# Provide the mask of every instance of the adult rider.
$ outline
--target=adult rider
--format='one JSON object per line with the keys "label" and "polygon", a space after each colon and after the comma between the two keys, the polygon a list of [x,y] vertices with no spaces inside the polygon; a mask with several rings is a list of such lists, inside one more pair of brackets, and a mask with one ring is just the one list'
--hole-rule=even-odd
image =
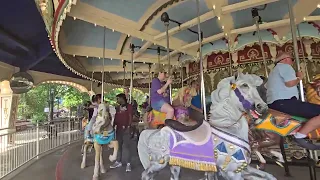
{"label": "adult rider", "polygon": [[297,86],[303,77],[302,71],[296,73],[292,67],[294,60],[289,54],[285,53],[280,53],[276,59],[276,65],[271,72],[269,76],[268,81],[266,85],[267,89],[267,102],[269,107],[279,111],[293,116],[297,116],[309,119],[305,125],[294,135],[296,142],[305,148],[312,150],[320,150],[320,146],[315,145],[306,140],[308,133],[320,127],[320,107],[319,105],[303,102],[299,98],[299,94]]}
{"label": "adult rider", "polygon": [[[166,114],[166,119],[173,119],[174,115],[174,110],[170,104],[170,97],[169,86],[172,82],[171,77],[167,78],[167,74],[163,68],[162,67],[158,67],[158,76],[152,80],[150,93],[151,95],[151,106],[154,110],[162,112]],[[165,82],[166,78],[168,80]]]}

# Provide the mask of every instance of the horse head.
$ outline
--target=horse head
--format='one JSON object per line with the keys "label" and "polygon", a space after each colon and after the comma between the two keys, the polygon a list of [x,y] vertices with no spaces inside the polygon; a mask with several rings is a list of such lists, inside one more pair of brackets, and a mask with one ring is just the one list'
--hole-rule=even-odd
{"label": "horse head", "polygon": [[243,115],[248,114],[250,118],[257,119],[263,115],[267,115],[268,110],[268,106],[262,99],[259,94],[257,90],[257,86],[259,86],[263,83],[262,79],[258,76],[252,74],[248,74],[236,73],[235,76],[229,77],[224,79],[220,81],[216,90],[211,93],[212,104],[210,113],[212,118],[211,119],[212,124],[218,126],[231,126],[237,124]]}

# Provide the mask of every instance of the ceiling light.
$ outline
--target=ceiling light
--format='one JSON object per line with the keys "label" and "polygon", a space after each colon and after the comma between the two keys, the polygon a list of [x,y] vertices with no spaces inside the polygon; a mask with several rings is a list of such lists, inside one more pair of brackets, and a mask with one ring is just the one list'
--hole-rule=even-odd
{"label": "ceiling light", "polygon": [[95,26],[97,26],[96,22],[94,25]]}
{"label": "ceiling light", "polygon": [[109,59],[114,60],[112,58]]}
{"label": "ceiling light", "polygon": [[306,21],[306,17],[304,17],[303,20]]}
{"label": "ceiling light", "polygon": [[213,9],[217,8],[215,7],[217,6],[213,5]]}
{"label": "ceiling light", "polygon": [[75,54],[73,54],[73,57],[75,57]]}
{"label": "ceiling light", "polygon": [[320,8],[320,4],[318,4],[317,7]]}
{"label": "ceiling light", "polygon": [[224,29],[224,26],[222,26],[222,29]]}
{"label": "ceiling light", "polygon": [[114,32],[114,29],[112,29],[112,32]]}
{"label": "ceiling light", "polygon": [[75,20],[78,18],[74,17],[72,18]]}
{"label": "ceiling light", "polygon": [[218,20],[222,19],[220,18],[222,17],[218,16]]}
{"label": "ceiling light", "polygon": [[126,35],[129,37],[130,37],[130,34]]}
{"label": "ceiling light", "polygon": [[85,57],[88,58],[88,56]]}
{"label": "ceiling light", "polygon": [[100,57],[97,58],[100,59]]}

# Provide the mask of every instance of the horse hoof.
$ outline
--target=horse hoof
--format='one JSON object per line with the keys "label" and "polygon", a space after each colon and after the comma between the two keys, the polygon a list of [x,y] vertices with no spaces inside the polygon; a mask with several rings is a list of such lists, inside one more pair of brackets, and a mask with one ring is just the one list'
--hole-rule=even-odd
{"label": "horse hoof", "polygon": [[100,172],[103,174],[106,173],[106,170],[101,168]]}
{"label": "horse hoof", "polygon": [[86,167],[85,164],[81,164],[81,169],[84,169]]}

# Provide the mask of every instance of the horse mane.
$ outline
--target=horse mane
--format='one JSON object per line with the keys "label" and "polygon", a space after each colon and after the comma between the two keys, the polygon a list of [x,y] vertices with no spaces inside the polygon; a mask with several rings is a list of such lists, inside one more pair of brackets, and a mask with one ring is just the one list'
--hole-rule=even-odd
{"label": "horse mane", "polygon": [[188,87],[190,86],[185,86],[181,88],[180,88],[178,92],[176,97],[172,100],[180,100],[178,101],[183,102],[186,107],[189,107],[191,104],[191,100],[190,98],[190,102],[184,102],[184,98],[186,94],[187,93],[191,95],[192,97],[197,95],[197,93],[195,89],[196,88]]}
{"label": "horse mane", "polygon": [[109,110],[109,106],[107,104],[103,103],[101,103],[98,108],[98,115],[96,119],[96,122],[94,123],[92,128],[95,133],[101,133],[102,130],[107,129],[110,125],[112,128],[111,121],[111,116]]}

